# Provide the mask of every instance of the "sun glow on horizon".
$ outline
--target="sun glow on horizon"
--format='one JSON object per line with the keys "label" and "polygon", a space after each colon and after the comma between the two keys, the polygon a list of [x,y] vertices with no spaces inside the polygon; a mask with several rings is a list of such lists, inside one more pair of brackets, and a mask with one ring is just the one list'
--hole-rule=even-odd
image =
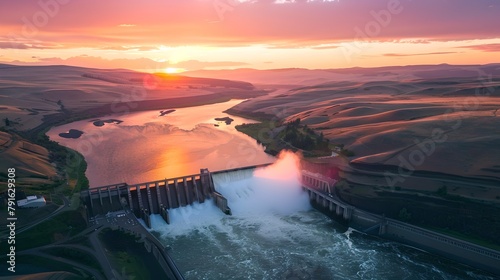
{"label": "sun glow on horizon", "polygon": [[186,71],[186,69],[182,68],[168,67],[164,69],[164,72],[168,74],[174,74],[181,73]]}
{"label": "sun glow on horizon", "polygon": [[[107,3],[101,8],[110,9],[114,13],[94,12],[95,7],[84,0],[72,0],[73,4],[63,9],[63,4],[41,10],[34,1],[2,1],[4,10],[9,12],[2,15],[0,30],[9,36],[0,36],[0,63],[19,65],[66,65],[91,68],[108,69],[120,68],[173,75],[186,71],[246,68],[261,69],[303,68],[312,69],[323,69],[443,64],[467,65],[487,64],[500,61],[500,32],[494,27],[500,25],[500,5],[493,5],[491,0],[462,1],[460,5],[445,1],[402,1],[375,0],[369,1],[313,0],[240,0],[224,1],[216,0],[121,1],[128,4]],[[55,11],[60,11],[56,20]]]}

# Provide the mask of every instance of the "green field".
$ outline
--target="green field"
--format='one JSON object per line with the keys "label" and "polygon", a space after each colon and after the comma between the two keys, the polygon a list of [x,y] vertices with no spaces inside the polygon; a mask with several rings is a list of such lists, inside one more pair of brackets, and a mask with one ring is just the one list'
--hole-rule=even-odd
{"label": "green field", "polygon": [[61,213],[50,219],[37,225],[29,230],[19,233],[16,238],[17,251],[24,250],[50,244],[57,241],[63,241],[77,234],[86,228],[86,222],[79,211],[67,211]]}
{"label": "green field", "polygon": [[122,275],[140,277],[140,279],[154,279],[151,277],[155,275],[155,279],[166,279],[159,276],[165,274],[152,254],[148,253],[144,247],[143,244],[137,243],[138,238],[120,231],[107,229],[104,229],[99,236],[101,242],[105,247],[108,254],[108,257],[117,271],[119,271]]}

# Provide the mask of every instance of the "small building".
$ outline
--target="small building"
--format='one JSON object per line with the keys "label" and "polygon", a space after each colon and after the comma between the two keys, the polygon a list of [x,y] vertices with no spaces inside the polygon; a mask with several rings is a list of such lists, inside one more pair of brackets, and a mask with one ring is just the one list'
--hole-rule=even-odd
{"label": "small building", "polygon": [[18,207],[21,208],[37,208],[42,207],[46,205],[46,201],[44,197],[42,196],[28,196],[24,199],[18,200],[17,203]]}

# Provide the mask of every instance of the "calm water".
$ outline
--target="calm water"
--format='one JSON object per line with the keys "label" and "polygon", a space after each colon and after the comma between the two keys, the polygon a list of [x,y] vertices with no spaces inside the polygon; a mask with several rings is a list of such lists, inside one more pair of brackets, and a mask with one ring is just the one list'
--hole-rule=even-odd
{"label": "calm water", "polygon": [[[372,238],[350,230],[346,232],[326,217],[310,208],[307,196],[300,188],[297,177],[299,171],[294,156],[288,155],[271,167],[254,171],[243,171],[214,176],[216,189],[228,198],[234,216],[226,216],[210,202],[171,210],[171,224],[167,225],[157,214],[152,216],[152,232],[163,242],[170,247],[170,253],[187,279],[410,279],[495,279],[481,271],[392,242]],[[89,163],[87,173],[92,187],[120,182],[134,183],[197,173],[201,167],[216,170],[273,162],[276,158],[268,156],[254,140],[236,131],[233,125],[252,121],[235,117],[232,125],[216,122],[213,118],[228,116],[221,112],[242,101],[232,101],[224,103],[180,109],[170,114],[160,117],[159,111],[133,113],[126,116],[110,116],[102,119],[119,119],[124,122],[118,124],[110,123],[100,127],[94,126],[90,119],[53,128],[47,133],[51,139],[81,152]],[[78,139],[65,139],[57,135],[70,129],[78,129],[85,133]]]}
{"label": "calm water", "polygon": [[[216,122],[214,118],[230,116],[221,112],[241,102],[241,100],[233,100],[228,102],[210,105],[178,109],[174,112],[163,116],[157,111],[148,111],[129,114],[125,116],[109,116],[100,120],[117,119],[124,121],[120,124],[108,123],[99,127],[94,125],[92,120],[84,120],[52,128],[47,134],[51,139],[80,152],[84,155],[88,165],[86,174],[89,179],[91,188],[115,183],[124,182],[131,184],[199,173],[200,168],[208,168],[213,171],[273,162],[275,158],[264,153],[262,146],[258,145],[255,140],[235,130],[234,126],[243,123],[251,123],[255,121],[232,116],[235,121],[228,125],[223,122]],[[60,137],[59,133],[69,132],[70,128],[80,130],[85,133],[78,139],[69,139]]]}

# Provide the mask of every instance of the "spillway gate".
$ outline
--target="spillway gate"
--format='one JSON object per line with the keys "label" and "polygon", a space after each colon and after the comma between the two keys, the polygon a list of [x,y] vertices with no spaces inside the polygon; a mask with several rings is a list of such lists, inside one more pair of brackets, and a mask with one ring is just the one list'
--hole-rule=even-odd
{"label": "spillway gate", "polygon": [[121,183],[94,188],[81,192],[81,199],[86,207],[89,217],[93,217],[128,208],[138,217],[143,219],[148,227],[150,227],[150,214],[160,214],[167,223],[171,223],[168,210],[186,206],[193,204],[194,202],[203,203],[207,200],[212,200],[223,213],[230,215],[232,210],[228,207],[226,198],[215,190],[211,172],[207,169],[201,169],[199,174],[160,180],[142,183],[134,184]]}

